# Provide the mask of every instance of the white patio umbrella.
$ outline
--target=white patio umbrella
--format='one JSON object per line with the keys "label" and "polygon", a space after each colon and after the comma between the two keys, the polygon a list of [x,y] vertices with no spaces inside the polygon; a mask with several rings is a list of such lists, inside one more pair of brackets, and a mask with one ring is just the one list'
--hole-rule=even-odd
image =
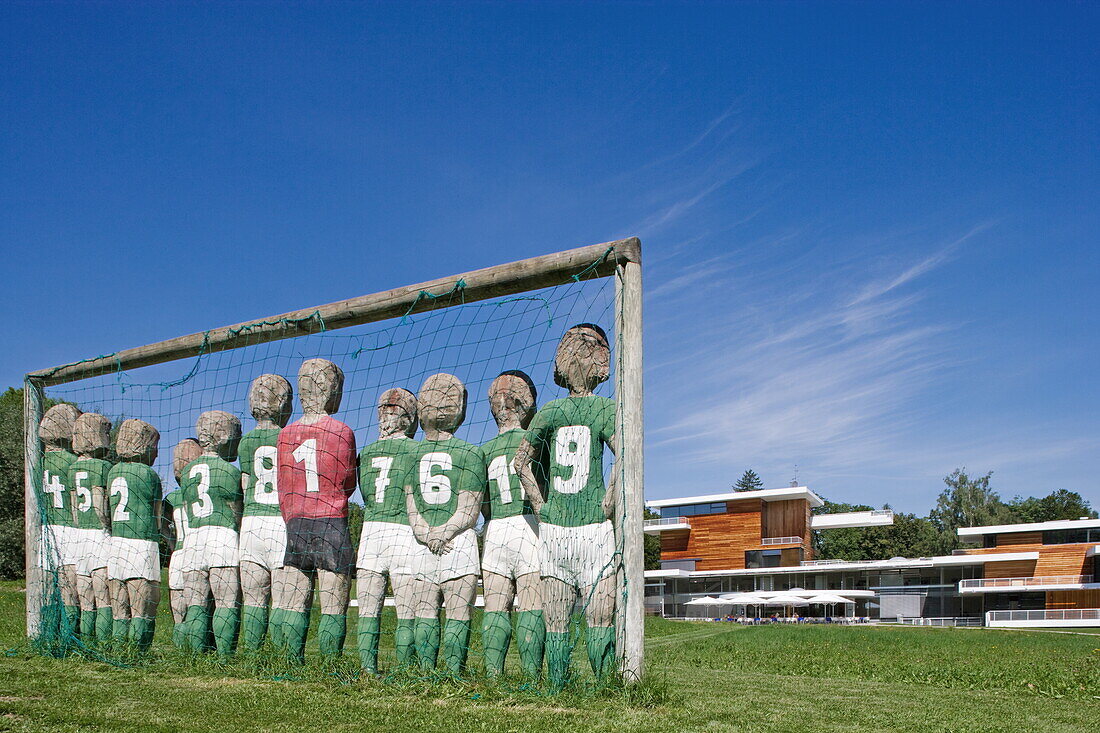
{"label": "white patio umbrella", "polygon": [[767,603],[767,599],[763,597],[755,595],[751,593],[738,593],[722,596],[724,599],[736,605],[761,605]]}
{"label": "white patio umbrella", "polygon": [[778,596],[766,600],[767,605],[798,607],[808,606],[808,601],[804,598],[793,596]]}
{"label": "white patio umbrella", "polygon": [[841,604],[850,604],[854,605],[856,601],[834,594],[825,593],[813,596],[807,599],[809,603],[814,604],[832,605]]}
{"label": "white patio umbrella", "polygon": [[694,599],[686,602],[685,605],[712,606],[728,606],[732,605],[729,601],[710,596],[705,596],[703,597]]}
{"label": "white patio umbrella", "polygon": [[855,604],[855,601],[838,595],[825,593],[813,596],[807,599],[808,603],[819,604],[835,604],[839,603],[846,604]]}

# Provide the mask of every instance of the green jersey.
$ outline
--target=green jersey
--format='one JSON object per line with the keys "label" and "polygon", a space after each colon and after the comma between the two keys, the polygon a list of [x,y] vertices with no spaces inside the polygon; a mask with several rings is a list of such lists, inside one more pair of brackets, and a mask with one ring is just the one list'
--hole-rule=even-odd
{"label": "green jersey", "polygon": [[76,459],[70,467],[69,476],[69,484],[75,497],[76,519],[76,526],[82,529],[104,529],[99,517],[96,512],[93,505],[93,488],[98,487],[106,488],[108,484],[107,479],[112,466],[108,461],[94,458]]}
{"label": "green jersey", "polygon": [[360,452],[358,475],[360,489],[364,503],[364,521],[379,521],[408,525],[404,486],[411,481],[410,477],[419,443],[411,438],[399,437],[379,440],[367,446]]}
{"label": "green jersey", "polygon": [[526,499],[517,474],[513,466],[516,451],[526,435],[526,431],[516,428],[501,434],[487,442],[480,448],[487,468],[488,487],[486,516],[488,520],[497,519],[532,513],[530,503]]}
{"label": "green jersey", "polygon": [[162,489],[160,477],[151,467],[139,462],[122,462],[112,467],[108,475],[109,509],[112,536],[134,539],[158,541],[159,533],[155,503],[161,499]]}
{"label": "green jersey", "polygon": [[454,515],[458,505],[459,492],[484,492],[487,478],[485,465],[479,448],[454,437],[440,441],[423,440],[419,443],[413,453],[414,462],[410,479],[417,508],[420,514],[431,527],[441,526]]}
{"label": "green jersey", "polygon": [[184,538],[186,529],[186,513],[183,507],[183,492],[181,488],[177,488],[164,497],[164,503],[169,506],[162,511],[167,515],[171,517],[174,528],[175,538],[175,548],[179,549]]}
{"label": "green jersey", "polygon": [[255,428],[241,438],[239,448],[240,468],[243,478],[244,516],[281,516],[277,483],[278,472],[276,459],[279,428]]}
{"label": "green jersey", "polygon": [[609,444],[616,431],[616,405],[612,399],[596,396],[566,398],[552,401],[539,410],[528,429],[528,438],[536,449],[540,450],[546,461],[547,497],[540,515],[541,521],[560,526],[578,526],[603,522],[605,518],[602,506],[605,490],[603,475],[604,444]]}
{"label": "green jersey", "polygon": [[220,457],[204,455],[188,464],[182,474],[180,487],[185,514],[189,530],[210,526],[218,526],[238,530],[238,522],[232,503],[242,499],[241,480],[241,471]]}
{"label": "green jersey", "polygon": [[72,507],[72,501],[69,489],[69,468],[76,459],[75,455],[65,450],[45,451],[42,458],[43,481],[42,522],[46,525],[75,527]]}

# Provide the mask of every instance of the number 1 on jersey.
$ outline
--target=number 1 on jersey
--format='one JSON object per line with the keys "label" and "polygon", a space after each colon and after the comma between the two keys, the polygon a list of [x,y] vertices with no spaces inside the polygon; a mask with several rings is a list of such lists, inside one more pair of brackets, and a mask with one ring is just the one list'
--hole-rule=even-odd
{"label": "number 1 on jersey", "polygon": [[63,508],[64,504],[64,495],[65,487],[61,482],[59,476],[51,474],[49,471],[45,471],[43,477],[44,491],[52,496],[53,508]]}
{"label": "number 1 on jersey", "polygon": [[293,452],[293,456],[297,462],[304,463],[305,476],[306,482],[306,492],[319,492],[319,478],[316,446],[317,440],[312,438],[306,440],[297,448]]}
{"label": "number 1 on jersey", "polygon": [[497,484],[501,504],[507,505],[511,503],[513,499],[511,488],[511,477],[515,475],[514,461],[509,461],[505,455],[501,455],[492,460],[488,467],[488,477],[489,481],[493,481]]}

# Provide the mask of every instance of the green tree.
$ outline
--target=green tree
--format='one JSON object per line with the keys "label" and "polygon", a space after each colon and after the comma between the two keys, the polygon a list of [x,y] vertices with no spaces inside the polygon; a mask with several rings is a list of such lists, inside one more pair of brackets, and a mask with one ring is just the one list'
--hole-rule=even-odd
{"label": "green tree", "polygon": [[[25,573],[24,499],[23,389],[8,388],[0,397],[0,579],[22,578]],[[44,410],[60,402],[46,397],[42,406]]]}
{"label": "green tree", "polygon": [[[659,535],[644,534],[644,570],[656,570],[661,568],[661,544]],[[656,519],[661,516],[648,508],[644,510],[644,519]]]}
{"label": "green tree", "polygon": [[23,390],[10,388],[0,396],[0,578],[7,579],[23,577],[24,573],[24,480],[23,409]]}
{"label": "green tree", "polygon": [[747,469],[733,487],[735,491],[741,492],[759,490],[764,488],[764,483],[752,469]]}
{"label": "green tree", "polygon": [[930,513],[929,518],[940,535],[939,552],[948,553],[960,546],[957,528],[993,525],[1013,522],[1013,515],[990,484],[992,471],[978,477],[971,477],[964,468],[959,468],[943,479],[946,487],[939,496],[935,507]]}
{"label": "green tree", "polygon": [[1017,496],[1007,503],[1007,508],[1011,513],[1015,522],[1028,523],[1086,518],[1097,518],[1097,513],[1085,499],[1077,492],[1059,489],[1043,497],[1023,497]]}
{"label": "green tree", "polygon": [[[911,513],[894,512],[894,524],[885,526],[832,529],[813,532],[813,544],[815,557],[819,559],[840,559],[854,561],[888,559],[894,557],[918,557],[934,555],[937,551],[939,537],[935,528],[929,520]],[[824,506],[815,509],[815,514],[829,514],[872,510],[872,506],[825,501]]]}

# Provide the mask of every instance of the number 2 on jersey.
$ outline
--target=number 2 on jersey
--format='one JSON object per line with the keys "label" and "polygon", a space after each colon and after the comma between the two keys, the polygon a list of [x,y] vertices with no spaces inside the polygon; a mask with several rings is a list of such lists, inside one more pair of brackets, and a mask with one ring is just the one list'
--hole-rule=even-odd
{"label": "number 2 on jersey", "polygon": [[130,515],[127,508],[129,493],[127,482],[125,476],[118,476],[111,481],[110,492],[111,498],[118,494],[120,498],[114,509],[112,516],[112,522],[118,522],[130,520]]}
{"label": "number 2 on jersey", "polygon": [[297,448],[293,452],[293,456],[297,462],[304,463],[306,485],[305,492],[319,492],[319,478],[316,445],[317,443],[316,439],[311,438],[306,440]]}

